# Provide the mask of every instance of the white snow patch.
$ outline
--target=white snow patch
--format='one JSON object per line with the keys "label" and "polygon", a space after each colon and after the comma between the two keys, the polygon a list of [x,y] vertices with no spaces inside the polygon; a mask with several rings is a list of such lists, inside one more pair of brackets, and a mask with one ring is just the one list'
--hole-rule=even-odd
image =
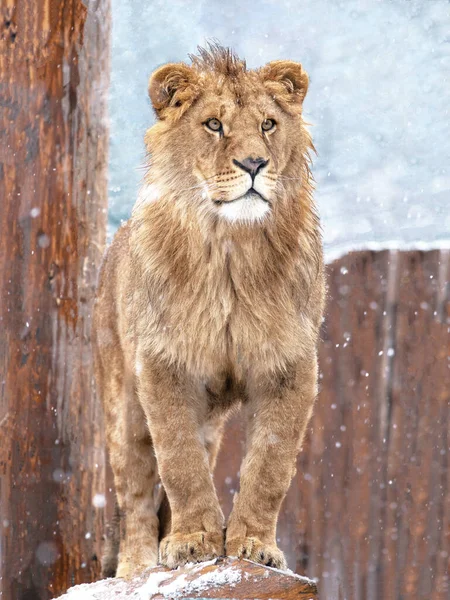
{"label": "white snow patch", "polygon": [[104,508],[106,505],[106,499],[104,494],[96,493],[98,494],[95,494],[92,500],[92,503],[95,508]]}
{"label": "white snow patch", "polygon": [[450,249],[450,240],[446,239],[439,239],[431,241],[417,241],[407,242],[400,240],[394,240],[377,242],[345,243],[337,247],[330,247],[325,244],[325,260],[328,265],[351,252],[364,251],[402,250],[403,251],[411,250],[424,251],[440,249]]}
{"label": "white snow patch", "polygon": [[193,591],[199,591],[207,589],[209,587],[217,587],[225,585],[236,585],[241,579],[241,573],[232,567],[228,567],[222,571],[218,570],[203,574],[195,580],[188,583],[186,587],[182,591],[189,593]]}
{"label": "white snow patch", "polygon": [[[270,570],[271,571],[279,573],[283,575],[288,575],[290,576],[308,583],[316,583],[316,580],[308,578],[309,577],[302,576],[295,573],[291,570],[290,569],[282,570],[277,568],[271,567],[266,566],[265,568]],[[252,561],[248,560],[248,562],[255,564],[260,567],[261,565]]]}
{"label": "white snow patch", "polygon": [[187,580],[187,574],[182,574],[175,579],[175,580],[159,589],[158,593],[162,594],[165,596],[173,597],[180,593],[180,590],[184,590],[188,584]]}
{"label": "white snow patch", "polygon": [[155,572],[151,573],[145,584],[136,590],[134,597],[143,600],[149,600],[152,596],[163,592],[159,588],[159,584],[173,576],[173,572]]}
{"label": "white snow patch", "polygon": [[97,590],[98,594],[89,584],[82,584],[69,589],[67,593],[61,596],[59,600],[98,600],[102,592],[101,588]]}
{"label": "white snow patch", "polygon": [[187,562],[186,567],[191,568],[193,572],[197,572],[205,567],[214,565],[217,563],[217,559],[211,559],[211,560],[198,563],[188,563]]}
{"label": "white snow patch", "polygon": [[[175,598],[188,595],[194,592],[203,591],[211,587],[219,587],[224,585],[235,586],[241,579],[241,573],[233,567],[228,567],[221,571],[217,570],[204,574],[192,581],[187,581],[187,577],[190,573],[184,573],[179,576],[173,581],[161,586],[159,584],[168,578],[172,576],[172,573],[157,573],[151,574],[146,584],[137,590],[136,599],[147,600],[153,595],[158,594],[171,598]],[[207,561],[196,566],[192,571],[198,571],[198,569],[214,563],[216,561]]]}
{"label": "white snow patch", "polygon": [[57,600],[115,600],[125,596],[128,586],[128,585],[125,581],[114,579],[107,579],[91,584],[81,584],[71,588],[62,596]]}

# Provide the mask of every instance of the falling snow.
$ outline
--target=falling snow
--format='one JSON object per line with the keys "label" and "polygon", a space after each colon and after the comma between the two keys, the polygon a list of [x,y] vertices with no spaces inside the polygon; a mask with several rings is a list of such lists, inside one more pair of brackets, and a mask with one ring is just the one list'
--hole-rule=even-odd
{"label": "falling snow", "polygon": [[318,156],[314,161],[314,173],[317,183],[316,196],[322,217],[326,250],[330,258],[352,247],[374,243],[406,244],[448,242],[450,229],[448,198],[450,187],[450,120],[447,113],[450,100],[448,40],[450,12],[448,1],[394,0],[379,2],[364,0],[300,2],[294,10],[293,3],[263,0],[255,11],[251,4],[235,0],[188,4],[183,0],[145,5],[124,0],[113,4],[113,30],[111,99],[110,206],[109,230],[111,234],[130,213],[136,198],[144,158],[143,133],[154,121],[147,94],[148,76],[153,69],[165,62],[183,60],[208,38],[216,38],[245,57],[250,68],[275,59],[286,58],[301,61],[310,75],[310,87],[305,102],[305,119],[313,124],[312,131]]}

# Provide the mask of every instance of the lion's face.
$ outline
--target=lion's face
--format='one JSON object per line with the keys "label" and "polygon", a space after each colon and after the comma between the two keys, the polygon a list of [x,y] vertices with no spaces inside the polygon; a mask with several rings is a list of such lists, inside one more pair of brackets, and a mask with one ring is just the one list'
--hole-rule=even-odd
{"label": "lion's face", "polygon": [[283,192],[287,182],[299,177],[302,162],[309,145],[309,137],[304,129],[301,114],[301,105],[307,89],[308,78],[299,64],[288,61],[276,61],[257,71],[247,71],[244,64],[229,53],[212,53],[195,60],[192,68],[183,64],[165,65],[155,72],[150,81],[150,96],[160,120],[148,133],[147,139],[158,178],[172,184],[177,190],[190,191],[203,211],[211,212],[231,221],[253,222],[262,220],[271,210]]}
{"label": "lion's face", "polygon": [[287,135],[292,126],[292,117],[285,114],[265,92],[262,85],[256,85],[252,91],[246,95],[245,101],[238,105],[234,93],[226,86],[219,96],[214,89],[206,89],[203,97],[186,115],[186,126],[192,136],[197,138],[198,151],[192,164],[194,173],[205,193],[220,214],[231,219],[237,218],[245,212],[250,217],[262,217],[270,208],[280,190],[280,177],[285,169],[294,135]]}

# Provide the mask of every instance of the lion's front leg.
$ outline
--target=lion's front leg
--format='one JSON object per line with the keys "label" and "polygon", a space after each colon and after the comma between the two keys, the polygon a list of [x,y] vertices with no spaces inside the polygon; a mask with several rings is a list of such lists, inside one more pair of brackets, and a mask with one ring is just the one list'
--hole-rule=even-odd
{"label": "lion's front leg", "polygon": [[276,541],[276,529],[279,510],[295,471],[296,458],[312,409],[316,395],[317,363],[315,357],[294,367],[290,373],[275,377],[270,381],[261,377],[251,386],[248,410],[248,451],[242,464],[240,486],[228,524],[226,538],[226,552],[228,556],[236,556],[278,568],[286,569],[286,563],[283,553],[278,549]]}
{"label": "lion's front leg", "polygon": [[155,450],[159,473],[169,501],[171,512],[171,531],[160,543],[159,558],[162,565],[175,568],[188,562],[198,562],[224,555],[224,521],[211,475],[208,456],[201,435],[200,428],[206,408],[190,386],[188,381],[173,368],[146,364],[142,361],[143,366],[139,382],[139,397],[146,414]]}

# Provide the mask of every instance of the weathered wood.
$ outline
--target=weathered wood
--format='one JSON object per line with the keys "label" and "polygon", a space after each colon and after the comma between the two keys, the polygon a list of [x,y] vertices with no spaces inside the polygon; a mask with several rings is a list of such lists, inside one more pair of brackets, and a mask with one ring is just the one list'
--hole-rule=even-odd
{"label": "weathered wood", "polygon": [[[444,600],[449,594],[450,520],[450,471],[448,467],[450,376],[448,357],[450,353],[450,252],[444,250],[424,252],[354,252],[329,265],[329,299],[320,352],[321,390],[304,448],[298,459],[297,474],[281,512],[278,533],[279,542],[293,571],[319,578],[319,597],[375,600],[382,598],[426,598],[430,600]],[[228,512],[237,483],[243,444],[241,426],[238,415],[229,426],[219,459],[216,476],[223,506]]]}
{"label": "weathered wood", "polygon": [[97,403],[92,393],[92,364],[89,334],[94,285],[105,239],[107,198],[106,177],[108,132],[106,118],[106,93],[108,84],[109,24],[109,0],[5,0],[0,7],[0,336],[0,587],[2,600],[31,600],[49,598],[76,582],[91,580],[99,574],[98,559],[102,530],[102,509],[92,506],[93,495],[104,492],[104,467],[101,420]]}
{"label": "weathered wood", "polygon": [[74,587],[59,600],[78,600],[89,597],[94,597],[98,600],[136,598],[143,600],[187,598],[220,598],[272,600],[317,600],[317,591],[315,582],[291,573],[279,571],[244,560],[228,559],[219,559],[203,563],[186,565],[173,572],[163,567],[147,570],[130,582],[118,579],[109,579],[97,583]]}

